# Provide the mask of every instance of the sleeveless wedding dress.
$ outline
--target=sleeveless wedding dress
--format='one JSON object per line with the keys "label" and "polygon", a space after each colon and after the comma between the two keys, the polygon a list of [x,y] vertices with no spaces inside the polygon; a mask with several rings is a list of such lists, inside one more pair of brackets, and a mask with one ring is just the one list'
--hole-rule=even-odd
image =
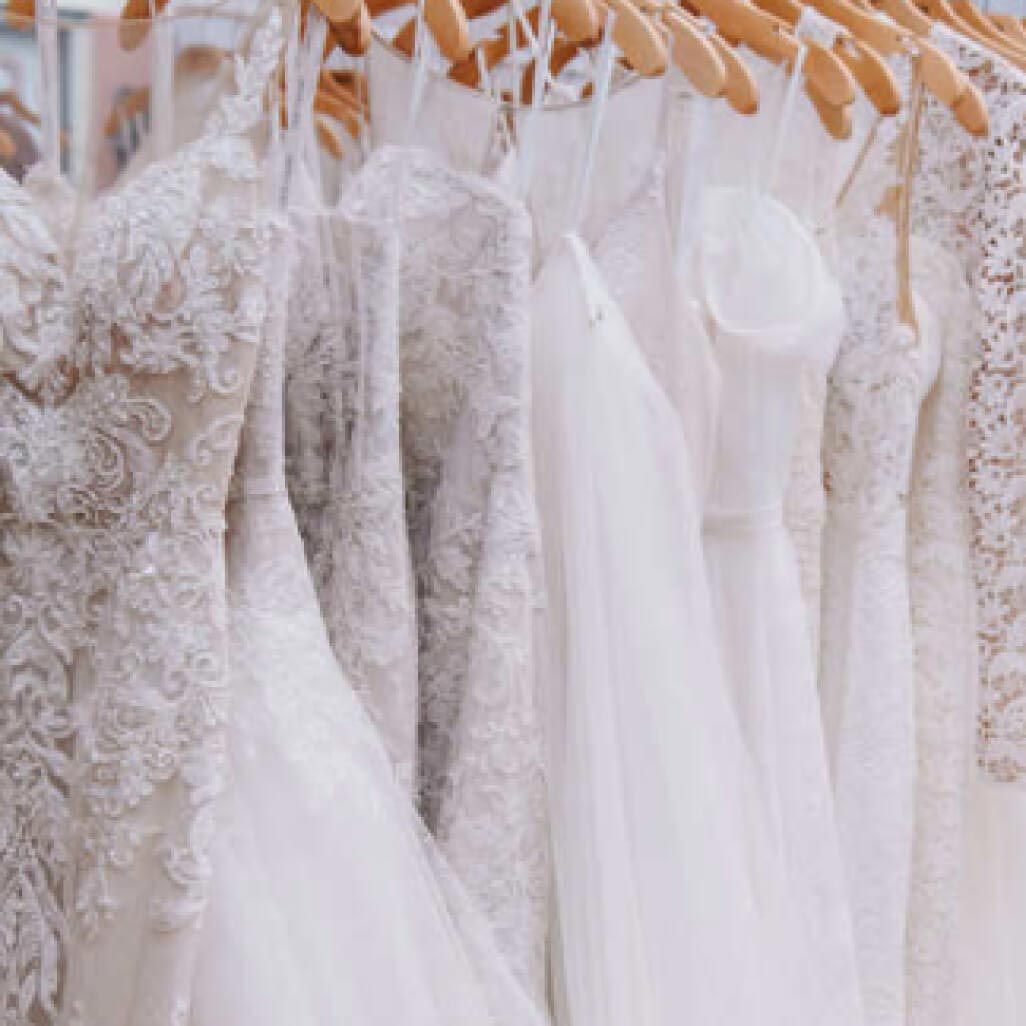
{"label": "sleeveless wedding dress", "polygon": [[800,918],[808,976],[802,991],[802,1023],[861,1023],[851,926],[816,687],[795,554],[783,520],[783,504],[800,412],[802,364],[813,360],[825,376],[834,358],[844,323],[841,295],[813,239],[790,211],[758,189],[708,188],[703,195],[695,270],[721,373],[719,443],[705,519],[705,548],[723,658],[749,748],[755,757],[777,838],[790,873],[791,894]]}

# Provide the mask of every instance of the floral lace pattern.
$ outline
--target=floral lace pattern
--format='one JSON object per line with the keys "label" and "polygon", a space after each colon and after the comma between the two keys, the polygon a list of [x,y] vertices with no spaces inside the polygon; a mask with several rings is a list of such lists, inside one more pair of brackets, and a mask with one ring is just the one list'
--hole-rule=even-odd
{"label": "floral lace pattern", "polygon": [[[74,240],[64,241],[66,204],[48,201],[64,187],[35,174],[24,189],[0,175],[0,359],[7,374],[0,416],[0,587],[2,591],[0,697],[0,792],[3,796],[0,878],[0,1017],[5,1022],[113,1023],[133,1012],[156,1024],[182,1021],[181,981],[188,970],[192,942],[185,939],[205,903],[212,818],[224,780],[225,689],[222,511],[250,376],[265,317],[267,264],[274,226],[261,209],[262,176],[247,136],[263,119],[263,92],[278,58],[281,19],[276,14],[255,33],[248,59],[237,67],[237,89],[195,142],[94,203]],[[179,932],[183,943],[145,949],[125,979],[101,993],[92,962],[141,943],[145,931]]]}
{"label": "floral lace pattern", "polygon": [[286,461],[289,489],[332,645],[339,663],[382,733],[402,783],[414,787],[418,702],[416,617],[403,500],[397,341],[390,319],[396,303],[398,253],[388,233],[372,223],[352,225],[340,215],[294,215],[301,250],[290,303],[286,390]]}
{"label": "floral lace pattern", "polygon": [[914,817],[915,745],[914,656],[909,609],[906,508],[919,405],[935,365],[927,358],[935,339],[929,310],[918,308],[919,330],[899,322],[898,232],[881,206],[892,198],[909,126],[891,125],[870,138],[838,216],[839,272],[844,285],[847,327],[829,382],[823,449],[827,500],[824,536],[820,686],[832,762],[838,822],[850,892],[866,1022],[879,1026],[900,1026],[905,1020],[905,962],[906,914]]}
{"label": "floral lace pattern", "polygon": [[[1026,572],[1026,524],[1018,497],[1026,480],[1021,428],[1013,414],[1025,377],[1021,341],[1026,313],[1020,289],[1023,179],[1023,134],[1026,76],[974,43],[936,25],[932,38],[978,86],[990,112],[991,132],[985,142],[948,130],[949,113],[931,100],[925,110],[918,194],[913,209],[917,231],[958,254],[978,303],[969,404],[969,494],[973,535],[973,564],[977,593],[977,635],[979,674],[978,755],[981,767],[997,781],[1015,781],[1026,777],[1026,633],[1021,600]],[[943,130],[944,145],[937,144]]]}
{"label": "floral lace pattern", "polygon": [[533,688],[532,617],[535,604],[537,532],[532,493],[528,408],[530,230],[525,211],[482,181],[452,173],[427,153],[386,147],[374,155],[354,185],[346,207],[354,220],[399,218],[400,290],[397,320],[402,386],[402,425],[407,518],[416,584],[419,636],[420,720],[419,785],[422,810],[445,855],[488,919],[515,972],[535,994],[542,992],[549,873],[541,721]]}

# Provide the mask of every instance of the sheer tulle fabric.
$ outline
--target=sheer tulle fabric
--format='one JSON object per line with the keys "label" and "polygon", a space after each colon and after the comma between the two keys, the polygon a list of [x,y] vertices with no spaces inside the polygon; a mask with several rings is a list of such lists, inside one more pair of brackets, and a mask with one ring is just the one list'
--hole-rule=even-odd
{"label": "sheer tulle fabric", "polygon": [[780,884],[739,731],[720,676],[700,554],[700,513],[679,418],[644,363],[627,323],[606,293],[581,243],[574,238],[558,246],[535,285],[534,408],[538,493],[546,555],[548,606],[542,624],[542,689],[548,704],[550,786],[559,943],[554,958],[558,1019],[566,1024],[792,1022],[786,965],[795,951]]}

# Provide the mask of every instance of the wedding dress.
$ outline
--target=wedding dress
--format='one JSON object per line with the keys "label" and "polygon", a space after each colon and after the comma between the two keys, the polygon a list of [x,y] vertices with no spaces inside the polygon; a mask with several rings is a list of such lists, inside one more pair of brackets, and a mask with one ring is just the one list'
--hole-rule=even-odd
{"label": "wedding dress", "polygon": [[[913,992],[912,1022],[927,1024],[1019,1023],[1026,1012],[1026,996],[1020,962],[1025,945],[1026,895],[1021,884],[1021,852],[1026,849],[1026,801],[1018,784],[1026,774],[1026,746],[1021,725],[1026,693],[1022,683],[1021,601],[1024,560],[1022,516],[1006,499],[1020,490],[1023,474],[1021,426],[1006,412],[1017,404],[1023,365],[1019,327],[1022,302],[1022,221],[1017,202],[1022,190],[1022,131],[1026,76],[982,46],[937,23],[930,38],[978,87],[988,108],[992,130],[985,141],[951,129],[950,113],[928,94],[923,104],[917,176],[912,198],[913,230],[958,261],[962,279],[972,290],[974,308],[959,342],[971,366],[965,418],[968,425],[968,483],[971,556],[975,584],[976,676],[971,702],[976,710],[976,754],[980,769],[963,785],[963,753],[956,747],[942,748],[937,734],[928,748],[935,757],[919,765],[931,788],[929,804],[920,803],[921,859],[929,858],[932,871],[911,913]],[[941,676],[934,676],[929,707],[919,713],[921,728],[949,723],[964,685],[965,660],[956,647]],[[945,530],[939,507],[933,503],[919,517],[938,531]],[[971,617],[959,625],[959,634],[974,627]]]}
{"label": "wedding dress", "polygon": [[971,569],[966,419],[974,306],[971,291],[957,256],[928,239],[912,237],[911,270],[914,288],[935,309],[942,349],[938,378],[921,409],[909,492],[908,531],[911,624],[915,648],[917,755],[915,830],[909,886],[907,986],[909,1026],[946,1026],[974,1021],[956,1016],[954,999],[963,932],[961,903],[967,859],[968,801],[973,759],[973,716],[977,682],[974,592]]}
{"label": "wedding dress", "polygon": [[802,362],[815,361],[825,376],[834,358],[843,326],[842,297],[812,237],[789,210],[761,190],[710,186],[703,194],[694,272],[709,322],[722,382],[718,448],[705,520],[705,549],[723,659],[749,748],[754,755],[779,844],[789,870],[792,899],[800,919],[808,975],[802,993],[802,1023],[857,1023],[862,1022],[849,912],[816,687],[794,550],[781,515],[799,416]]}
{"label": "wedding dress", "polygon": [[[542,690],[548,701],[549,768],[556,894],[554,972],[557,1020],[569,1024],[659,1023],[792,1022],[788,974],[795,952],[775,857],[760,809],[753,773],[720,671],[701,555],[699,487],[692,474],[681,416],[645,359],[651,358],[673,384],[676,359],[691,340],[668,331],[642,299],[674,309],[673,290],[660,294],[631,272],[647,253],[669,250],[661,174],[657,168],[649,183],[607,228],[596,248],[607,266],[626,272],[616,283],[647,330],[647,350],[636,336],[578,235],[568,235],[552,250],[534,285],[533,388],[539,511],[542,519],[548,605],[539,623]],[[713,950],[731,950],[730,965],[706,957]],[[717,780],[715,793],[702,780]]]}
{"label": "wedding dress", "polygon": [[[940,357],[939,327],[931,309],[900,277],[906,264],[898,251],[910,245],[904,204],[899,197],[895,222],[882,210],[888,198],[911,188],[896,125],[887,125],[868,141],[843,198],[837,227],[840,271],[847,315],[839,356],[830,375],[824,444],[828,513],[823,542],[823,604],[820,663],[820,690],[855,931],[865,1013],[869,1024],[900,1026],[906,1021],[906,935],[915,813],[916,763],[915,655],[910,609],[907,498],[921,403],[936,379]],[[902,314],[900,294],[905,289],[912,307]],[[913,122],[902,137],[914,146]]]}
{"label": "wedding dress", "polygon": [[[788,71],[742,48],[744,60],[753,73],[759,92],[759,110],[753,115],[740,115],[726,105],[688,97],[679,105],[685,107],[670,168],[671,196],[688,195],[694,204],[705,186],[763,187],[794,214],[816,240],[830,267],[834,262],[833,229],[834,210],[850,158],[851,142],[838,142],[823,131],[814,107],[803,93],[790,97]],[[821,595],[821,549],[825,510],[821,453],[827,381],[820,360],[804,360],[801,367],[800,415],[784,497],[783,518],[794,547],[806,612],[806,625],[813,661],[818,660]],[[768,186],[758,180],[777,137],[777,128],[785,114],[790,125],[786,144],[779,147],[774,157],[779,167]],[[696,219],[685,208],[677,213],[678,247],[693,247]],[[807,7],[803,19],[816,14]]]}
{"label": "wedding dress", "polygon": [[537,599],[537,537],[531,476],[528,398],[530,232],[522,206],[477,176],[455,172],[424,149],[385,147],[375,152],[350,186],[344,204],[346,216],[368,233],[361,254],[364,296],[379,302],[373,260],[392,262],[399,306],[386,317],[384,310],[365,324],[371,346],[391,344],[400,356],[406,514],[417,590],[421,704],[419,761],[422,809],[443,853],[490,922],[499,944],[528,988],[542,994],[549,872],[542,725],[534,688],[532,620]]}
{"label": "wedding dress", "polygon": [[223,574],[223,505],[266,305],[269,255],[276,236],[250,134],[263,123],[262,96],[279,56],[278,18],[257,31],[238,71],[238,91],[224,99],[198,138],[81,208],[73,190],[53,172],[57,150],[19,186],[0,174],[0,310],[6,378],[0,416],[3,535],[3,670],[0,772],[3,811],[0,916],[5,924],[0,1006],[7,1021],[96,1025],[182,1022],[187,1012],[209,879],[211,837],[226,778],[225,725],[229,714]]}
{"label": "wedding dress", "polygon": [[288,487],[327,629],[340,665],[380,731],[403,784],[414,788],[418,707],[416,614],[403,500],[398,353],[395,334],[372,329],[397,305],[397,252],[377,230],[348,220],[343,210],[322,208],[319,185],[303,175],[297,185],[290,215],[298,251],[290,295],[285,387],[285,456]]}
{"label": "wedding dress", "polygon": [[513,977],[478,912],[425,836],[406,792],[395,783],[392,766],[375,727],[341,674],[329,644],[285,486],[282,431],[282,365],[286,302],[279,288],[251,392],[228,508],[227,561],[230,675],[234,704],[228,736],[233,783],[214,853],[215,877],[196,979],[192,1025],[197,1026],[357,1023],[460,1024],[539,1024],[544,1021]]}
{"label": "wedding dress", "polygon": [[[373,727],[339,671],[324,630],[284,487],[281,434],[281,356],[287,275],[270,273],[287,242],[282,223],[265,199],[265,173],[247,136],[264,122],[264,93],[278,62],[281,20],[273,11],[237,64],[238,91],[222,100],[198,139],[91,204],[74,238],[64,238],[74,195],[44,169],[21,188],[1,177],[4,397],[0,412],[3,514],[4,662],[3,818],[4,1017],[16,1023],[146,1026],[361,1022],[534,1024],[544,1021],[513,978],[471,903],[427,842]],[[225,498],[238,449],[227,539],[228,606],[225,602]]]}

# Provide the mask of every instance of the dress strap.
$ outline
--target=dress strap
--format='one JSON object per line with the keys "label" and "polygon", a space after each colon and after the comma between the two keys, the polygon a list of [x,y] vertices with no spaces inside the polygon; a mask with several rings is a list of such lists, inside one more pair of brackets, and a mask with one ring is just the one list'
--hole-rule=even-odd
{"label": "dress strap", "polygon": [[594,78],[594,90],[591,126],[583,166],[573,207],[572,227],[576,231],[582,223],[597,152],[597,148],[611,87],[615,56],[613,38],[613,30],[616,18],[616,10],[610,9],[607,15]]}
{"label": "dress strap", "polygon": [[521,133],[517,171],[517,194],[521,199],[527,196],[532,179],[537,147],[537,121],[545,93],[545,77],[548,71],[549,57],[555,37],[555,23],[551,16],[552,0],[540,0],[539,35],[535,38],[517,0],[513,0],[510,6],[511,16],[514,20],[510,27],[510,40],[516,40],[516,24],[518,20],[531,46],[534,62],[534,73],[530,108]]}
{"label": "dress strap", "polygon": [[151,91],[151,108],[152,130],[157,160],[165,158],[171,153],[174,143],[174,76],[175,54],[175,27],[173,19],[167,17],[156,5],[156,0],[149,0],[154,55]]}
{"label": "dress strap", "polygon": [[278,181],[278,197],[279,209],[286,209],[290,201],[302,147],[309,128],[319,68],[323,53],[327,30],[326,20],[315,7],[311,7],[307,14],[305,36],[299,41],[299,17],[294,17],[286,50],[286,94],[288,131],[278,141],[278,157],[281,165]]}
{"label": "dress strap", "polygon": [[696,95],[689,102],[691,115],[682,183],[678,200],[674,246],[674,258],[678,273],[686,266],[698,237],[700,222],[699,205],[709,163],[712,135],[711,99]]}
{"label": "dress strap", "polygon": [[207,120],[204,130],[205,137],[246,135],[262,124],[267,116],[264,103],[279,63],[283,41],[283,22],[281,13],[276,5],[271,5],[270,11],[253,33],[245,56],[235,56],[235,93],[222,98]]}
{"label": "dress strap", "polygon": [[565,233],[564,237],[569,247],[577,265],[590,322],[593,326],[603,319],[605,307],[606,295],[598,279],[593,262],[580,236],[575,231]]}
{"label": "dress strap", "polygon": [[41,102],[40,107],[41,135],[41,156],[45,167],[55,177],[61,173],[61,75],[56,0],[40,0],[36,7],[36,29],[39,49]]}

